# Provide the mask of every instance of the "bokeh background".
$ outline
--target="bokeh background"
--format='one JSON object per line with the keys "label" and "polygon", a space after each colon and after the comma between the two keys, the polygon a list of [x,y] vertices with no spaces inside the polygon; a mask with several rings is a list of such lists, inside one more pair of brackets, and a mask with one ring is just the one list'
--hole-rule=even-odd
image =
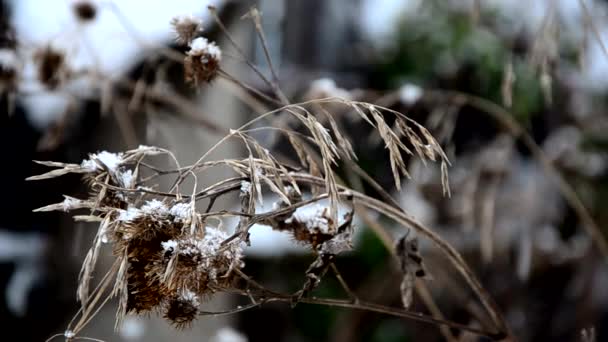
{"label": "bokeh background", "polygon": [[[608,2],[599,0],[270,0],[248,1],[157,0],[87,1],[55,0],[1,0],[0,5],[0,285],[0,328],[2,340],[41,341],[63,330],[78,308],[75,293],[79,268],[96,228],[87,224],[74,224],[66,214],[32,213],[33,208],[60,201],[62,194],[83,195],[78,177],[31,183],[24,178],[42,172],[31,160],[77,162],[99,150],[118,151],[146,144],[172,149],[183,164],[192,163],[222,136],[222,129],[238,126],[257,114],[234,85],[222,78],[196,88],[184,83],[182,67],[162,54],[167,48],[183,52],[174,42],[169,21],[176,15],[193,14],[205,20],[204,36],[216,41],[225,53],[221,68],[266,93],[272,93],[236,55],[206,9],[212,4],[243,51],[268,74],[264,53],[251,21],[240,18],[253,4],[259,8],[269,48],[283,90],[292,101],[336,95],[381,104],[404,113],[429,128],[450,156],[451,199],[442,195],[438,168],[411,161],[412,178],[400,193],[395,190],[385,148],[362,123],[351,120],[348,113],[337,113],[360,158],[357,163],[397,198],[407,212],[442,235],[462,253],[503,312],[517,337],[523,341],[586,341],[582,335],[595,333],[597,342],[608,340],[608,261],[551,171],[559,172],[605,237],[608,233],[608,113]],[[317,306],[270,304],[234,315],[202,318],[190,329],[179,332],[157,317],[129,317],[118,331],[114,331],[115,303],[110,302],[84,331],[84,335],[107,341],[437,341],[445,338],[435,326],[373,313]],[[398,267],[365,221],[357,220],[357,248],[337,261],[346,280],[360,297],[386,305],[400,306]],[[246,258],[247,270],[262,282],[287,291],[297,289],[313,257],[286,237],[257,226]],[[433,279],[427,286],[446,318],[474,327],[480,308],[474,297],[438,252],[421,242],[426,266]],[[62,50],[71,69],[88,71],[50,88],[37,78],[36,52],[48,45]],[[189,106],[147,99],[137,92],[138,87],[152,88],[171,98],[188,99]],[[204,305],[209,311],[247,303],[238,298],[218,296]],[[337,280],[325,278],[315,295],[345,296]],[[527,142],[504,125],[506,116],[530,134]],[[85,2],[95,9],[91,18],[79,16],[74,7]],[[371,218],[397,235],[404,230],[380,218]],[[238,145],[230,145],[220,152],[227,157],[243,154]],[[457,341],[478,341],[478,337],[453,331]],[[261,141],[280,151],[272,136],[258,136]],[[118,79],[136,83],[135,90],[117,86]],[[412,309],[427,313],[417,297]],[[530,151],[530,140],[541,149]]]}

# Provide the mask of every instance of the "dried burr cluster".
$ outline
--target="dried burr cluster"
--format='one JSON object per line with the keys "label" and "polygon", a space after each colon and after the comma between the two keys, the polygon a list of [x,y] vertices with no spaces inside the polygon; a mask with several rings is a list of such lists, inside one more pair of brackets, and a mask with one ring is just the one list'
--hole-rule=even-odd
{"label": "dried burr cluster", "polygon": [[91,198],[84,200],[67,197],[63,202],[38,209],[39,211],[58,210],[64,211],[87,208],[92,211],[91,215],[75,217],[87,221],[100,221],[99,231],[82,267],[78,297],[83,304],[90,300],[89,283],[102,244],[110,244],[118,266],[113,293],[120,298],[119,319],[126,313],[146,313],[154,311],[162,311],[167,319],[179,326],[188,325],[197,315],[200,298],[232,286],[235,274],[231,270],[243,268],[242,251],[239,241],[223,245],[228,236],[226,232],[206,224],[189,199],[160,200],[154,199],[143,200],[135,190],[138,183],[138,166],[133,170],[128,167],[145,156],[163,153],[160,149],[142,146],[135,150],[117,154],[106,152],[95,154],[80,164],[67,164],[51,163],[46,165],[63,167],[33,179],[40,179],[58,176],[65,173],[82,173],[91,190]]}

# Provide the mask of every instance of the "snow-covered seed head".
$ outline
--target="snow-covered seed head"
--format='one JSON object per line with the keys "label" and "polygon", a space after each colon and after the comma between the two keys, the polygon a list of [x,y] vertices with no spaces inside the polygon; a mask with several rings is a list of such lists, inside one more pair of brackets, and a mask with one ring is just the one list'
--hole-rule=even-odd
{"label": "snow-covered seed head", "polygon": [[91,21],[95,19],[97,13],[97,9],[94,4],[90,1],[84,0],[75,0],[72,4],[72,8],[78,20],[82,22],[87,22]]}
{"label": "snow-covered seed head", "polygon": [[173,18],[170,22],[171,25],[175,34],[175,39],[178,44],[182,45],[186,45],[191,43],[203,30],[203,24],[201,19],[197,18],[192,15],[181,15]]}
{"label": "snow-covered seed head", "polygon": [[202,238],[194,237],[190,237],[162,242],[162,247],[165,253],[174,254],[179,254],[179,261],[188,261],[188,263],[196,263],[196,267],[207,273],[212,281],[216,274],[221,274],[229,271],[231,267],[242,265],[242,247],[237,243],[233,243],[223,247],[222,244],[230,235],[216,228],[210,227],[205,227],[205,234]]}
{"label": "snow-covered seed head", "polygon": [[167,305],[164,317],[177,328],[187,328],[196,319],[198,312],[199,301],[197,296],[193,292],[186,290],[174,298],[170,299]]}
{"label": "snow-covered seed head", "polygon": [[115,230],[118,235],[116,239],[128,241],[137,240],[151,241],[155,239],[159,236],[173,236],[179,234],[183,225],[175,223],[180,221],[172,218],[171,208],[159,200],[154,199],[147,202],[140,207],[130,207],[125,210],[120,209],[115,219],[117,226]]}
{"label": "snow-covered seed head", "polygon": [[67,71],[65,60],[65,55],[63,51],[57,50],[47,45],[46,47],[36,52],[34,58],[37,63],[37,72],[38,80],[48,88],[53,89],[60,85],[65,78]]}
{"label": "snow-covered seed head", "polygon": [[160,268],[154,270],[164,284],[174,291],[183,288],[192,288],[200,295],[224,288],[230,287],[234,278],[232,270],[243,268],[242,255],[242,247],[237,242],[222,246],[222,244],[230,235],[214,227],[205,227],[205,233],[203,237],[197,236],[187,236],[161,242],[162,249],[161,254],[164,261]]}
{"label": "snow-covered seed head", "polygon": [[19,61],[15,51],[11,49],[6,48],[2,48],[0,51],[0,93],[4,92],[4,90],[14,89],[15,88],[18,76],[19,65]]}
{"label": "snow-covered seed head", "polygon": [[118,168],[123,162],[122,153],[113,153],[105,151],[102,151],[96,154],[91,154],[89,159],[84,160],[80,166],[89,172],[103,171],[103,166],[111,173],[117,172]]}
{"label": "snow-covered seed head", "polygon": [[186,54],[184,62],[185,77],[187,81],[197,85],[204,81],[209,82],[215,77],[220,64],[222,54],[220,48],[213,42],[209,41],[205,38],[200,37],[193,40],[190,44],[190,49]]}

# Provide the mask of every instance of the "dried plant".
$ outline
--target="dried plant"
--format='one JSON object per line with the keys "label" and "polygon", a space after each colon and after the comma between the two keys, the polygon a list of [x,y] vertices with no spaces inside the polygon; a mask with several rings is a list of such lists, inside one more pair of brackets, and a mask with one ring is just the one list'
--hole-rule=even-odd
{"label": "dried plant", "polygon": [[[261,43],[271,76],[266,76],[246,55],[229,34],[213,7],[210,12],[238,56],[260,79],[266,89],[260,90],[234,77],[221,67],[223,49],[203,36],[202,21],[194,16],[178,16],[171,21],[176,43],[185,47],[185,54],[160,47],[161,55],[183,65],[184,77],[192,87],[212,86],[216,78],[236,86],[236,94],[260,114],[256,118],[229,132],[203,118],[194,104],[162,87],[147,87],[146,82],[106,77],[93,70],[71,70],[65,52],[46,44],[35,53],[38,81],[51,90],[59,88],[74,77],[89,72],[105,84],[101,92],[102,112],[113,106],[113,91],[105,91],[106,85],[130,92],[129,110],[140,108],[147,101],[173,106],[182,117],[194,121],[222,138],[193,164],[182,167],[171,150],[143,145],[120,153],[98,152],[78,164],[42,161],[36,162],[54,169],[29,180],[49,179],[68,174],[80,174],[91,195],[81,199],[65,195],[62,202],[41,207],[37,211],[81,211],[73,219],[98,224],[97,232],[81,268],[77,293],[81,308],[63,334],[57,334],[73,341],[111,298],[118,298],[116,328],[127,315],[159,314],[177,328],[188,328],[199,316],[235,313],[271,302],[315,304],[366,310],[438,325],[447,341],[455,341],[454,330],[496,339],[514,338],[499,309],[456,249],[432,229],[415,220],[382,186],[357,165],[357,156],[348,132],[342,128],[339,114],[365,123],[387,151],[387,162],[396,188],[401,190],[405,178],[410,178],[409,159],[439,162],[443,196],[451,197],[447,171],[451,163],[440,144],[449,142],[456,126],[454,117],[435,115],[424,126],[391,108],[397,103],[409,109],[432,97],[455,115],[464,104],[492,116],[509,134],[503,142],[503,161],[496,163],[497,146],[488,145],[488,153],[493,153],[492,163],[480,162],[479,170],[468,171],[476,178],[478,173],[490,174],[490,186],[480,191],[476,182],[469,184],[471,194],[482,194],[481,199],[466,194],[460,205],[471,210],[480,205],[482,215],[469,220],[480,225],[479,249],[484,263],[493,261],[496,191],[515,140],[519,139],[552,178],[603,255],[608,255],[607,241],[581,200],[525,129],[504,108],[481,98],[453,91],[425,90],[410,83],[370,104],[326,78],[315,82],[300,103],[292,103],[282,90],[269,54],[257,9],[250,10],[242,19],[251,19]],[[362,301],[352,292],[335,263],[337,257],[353,248],[354,216],[360,216],[390,251],[399,270],[401,309]],[[279,294],[251,278],[245,266],[245,246],[250,245],[249,230],[257,223],[291,235],[294,243],[306,246],[315,259],[304,272],[299,291]],[[466,326],[446,319],[433,301],[425,283],[435,271],[418,247],[418,238],[429,240],[460,274],[482,305],[475,308],[478,321]],[[15,47],[0,48],[0,92],[15,90],[22,69]],[[552,99],[549,52],[539,39],[532,62],[539,68],[544,96],[549,103]],[[251,304],[220,312],[204,311],[205,302],[218,292],[245,296]],[[313,292],[328,274],[337,277],[348,299],[314,298]],[[500,94],[506,107],[513,106],[515,74],[511,60],[506,65]],[[90,1],[73,1],[72,11],[82,24],[94,20],[100,10]],[[246,154],[229,159],[211,160],[212,153],[229,140],[240,142]],[[274,134],[287,143],[294,157],[286,158],[280,150],[257,139],[258,131]],[[371,211],[382,215],[408,231],[406,235],[394,241],[379,221],[371,218]],[[104,245],[110,249],[115,261],[102,277],[98,277],[98,260]],[[361,188],[340,178],[342,170],[374,189],[382,201],[365,194]],[[213,167],[228,170],[224,179],[204,187],[199,186]],[[215,208],[217,198],[239,195],[240,210],[231,207]],[[128,115],[118,116],[123,134],[134,147],[137,137],[130,137]],[[271,192],[278,199],[269,212],[255,211]],[[176,168],[158,168],[153,161],[160,156],[170,157]],[[418,296],[431,315],[413,311],[414,296]],[[580,340],[595,340],[594,329],[582,330]],[[227,217],[238,217],[235,227],[222,225]],[[543,34],[552,39],[555,27],[547,27]],[[161,180],[168,180],[172,186],[160,188]],[[348,208],[341,215],[339,208]]]}
{"label": "dried plant", "polygon": [[[250,296],[253,307],[271,301],[318,302],[309,295],[330,268],[335,269],[333,258],[352,247],[352,220],[357,204],[377,211],[431,239],[448,257],[471,284],[496,319],[498,332],[474,331],[492,337],[502,336],[505,332],[500,316],[458,253],[430,230],[417,223],[402,211],[337,183],[334,166],[339,158],[354,157],[348,143],[335,140],[345,138],[340,133],[321,124],[309,105],[341,104],[350,107],[377,130],[389,149],[397,185],[401,175],[409,175],[401,158],[402,153],[414,153],[419,157],[448,163],[442,150],[424,128],[401,114],[374,105],[338,99],[323,99],[283,107],[254,119],[258,121],[278,111],[296,118],[307,128],[307,134],[285,129],[279,131],[302,141],[292,146],[297,150],[309,144],[309,151],[317,152],[323,166],[313,174],[304,167],[311,161],[304,159],[299,166],[283,164],[248,134],[251,122],[229,133],[220,143],[232,138],[241,140],[250,154],[241,159],[206,160],[210,150],[195,164],[171,170],[160,170],[149,164],[149,159],[161,154],[174,155],[161,148],[144,146],[121,153],[100,152],[79,164],[66,164],[54,162],[37,162],[56,169],[29,179],[34,180],[53,178],[69,173],[81,174],[92,195],[87,199],[66,198],[63,202],[43,207],[37,211],[89,209],[89,215],[75,215],[76,220],[99,222],[99,229],[81,270],[78,297],[82,305],[80,321],[68,330],[76,335],[104,301],[103,296],[119,298],[117,324],[127,315],[161,311],[164,317],[178,327],[188,326],[200,313],[199,305],[216,292],[237,293]],[[317,258],[305,273],[306,278],[301,290],[293,294],[279,294],[260,285],[244,273],[243,246],[249,243],[248,230],[254,224],[262,224],[292,234],[296,242],[308,246]],[[401,258],[405,287],[411,289],[412,277],[424,277],[425,273],[415,240],[404,239],[397,243],[396,252]],[[114,265],[97,288],[90,292],[90,283],[101,247],[109,243],[116,259]],[[470,330],[453,322],[436,320],[401,310],[348,302],[325,302],[319,299],[321,303],[359,307]],[[200,190],[195,183],[211,168],[220,166],[230,168],[235,175]],[[226,210],[212,211],[215,198],[237,191],[241,199],[241,211]],[[274,192],[281,198],[271,212],[255,214],[255,202],[263,201],[264,188]],[[215,223],[228,216],[237,216],[241,219],[231,234]],[[168,191],[153,190],[158,177],[175,177],[174,186]],[[402,141],[383,119],[383,115],[395,115],[406,142]],[[189,177],[194,177],[195,185],[190,193],[183,193],[182,183]],[[338,203],[351,207],[351,211],[340,218],[337,214]],[[197,209],[197,202],[207,198],[212,199],[204,213]],[[313,186],[321,188],[322,192],[306,199],[305,192]],[[320,205],[319,200],[330,199],[328,206]],[[304,212],[297,209],[306,206],[313,209]],[[404,301],[407,308],[410,298]]]}
{"label": "dried plant", "polygon": [[[62,336],[70,341],[76,337],[110,298],[118,297],[117,328],[127,314],[158,313],[178,328],[186,328],[200,315],[238,312],[270,302],[309,303],[367,310],[430,323],[441,327],[443,335],[450,336],[449,327],[496,339],[512,336],[498,308],[457,251],[432,230],[418,222],[392,201],[384,202],[344,185],[337,172],[339,162],[354,166],[357,158],[351,142],[335,120],[333,112],[341,109],[369,124],[386,148],[395,186],[400,189],[403,177],[410,177],[405,157],[409,156],[440,163],[443,194],[450,196],[447,171],[450,162],[439,144],[426,128],[401,113],[377,104],[351,100],[351,96],[323,98],[311,95],[309,101],[291,104],[280,88],[268,54],[267,60],[273,76],[269,80],[250,61],[244,60],[275,93],[269,96],[231,77],[220,68],[221,51],[216,44],[196,35],[201,31],[198,20],[178,18],[172,21],[179,42],[190,46],[185,55],[166,54],[183,63],[186,79],[198,87],[218,76],[230,80],[250,94],[279,107],[265,112],[237,129],[231,130],[191,165],[181,166],[171,151],[157,147],[143,146],[120,153],[100,152],[77,164],[42,161],[36,162],[55,169],[29,180],[49,179],[72,173],[81,174],[91,196],[82,200],[65,195],[64,201],[37,209],[41,211],[88,210],[86,214],[73,216],[76,221],[96,222],[99,227],[81,268],[77,296],[82,306]],[[334,263],[336,257],[352,248],[353,216],[374,211],[409,229],[411,234],[387,246],[399,261],[403,276],[401,291],[404,309],[364,302],[355,297]],[[489,315],[492,325],[482,329],[444,319],[428,295],[424,299],[434,316],[429,316],[408,310],[413,299],[414,280],[429,278],[414,235],[430,240],[464,278]],[[262,285],[246,274],[243,248],[249,244],[249,230],[256,223],[293,235],[293,242],[307,246],[316,259],[305,272],[301,289],[293,293],[279,293]],[[49,87],[55,87],[67,77],[62,54],[47,48],[38,55],[40,80]],[[250,305],[223,312],[207,312],[201,308],[214,293],[233,293],[251,299]],[[296,160],[285,161],[255,138],[253,132],[275,132],[286,139],[295,153]],[[329,272],[336,277],[350,298],[345,300],[312,297],[311,293]],[[210,160],[209,155],[228,140],[240,141],[247,155],[232,159]],[[111,268],[92,286],[101,248],[109,245],[115,260]],[[231,170],[224,179],[200,190],[199,183],[210,169],[219,167]],[[226,208],[213,210],[217,198],[233,193],[239,195],[241,206],[237,211]],[[279,199],[270,212],[256,213],[256,206],[262,203],[266,192],[275,193]],[[169,156],[175,163],[175,169],[161,169],[153,165],[153,159],[160,155]],[[265,39],[259,24],[259,13],[253,9],[246,17],[251,18],[266,51]],[[385,197],[387,192],[362,170],[354,167],[355,171]],[[222,227],[225,217],[239,217],[236,227]],[[160,178],[170,179],[171,186],[162,190],[157,183]],[[220,28],[226,33],[225,28],[212,8],[212,13]],[[338,207],[349,207],[347,214],[339,215]],[[187,190],[184,181],[193,179],[193,187]],[[147,96],[172,102],[151,92]],[[206,210],[200,210],[202,201],[207,201]],[[244,57],[229,35],[229,40]]]}
{"label": "dried plant", "polygon": [[[317,158],[303,158],[299,166],[283,164],[248,134],[251,122],[231,132],[210,150],[229,138],[241,140],[250,154],[242,159],[205,160],[210,151],[194,164],[172,170],[160,170],[148,164],[148,159],[160,154],[174,155],[164,149],[144,146],[121,153],[100,152],[79,164],[38,162],[56,169],[29,179],[34,180],[53,178],[69,173],[82,174],[91,191],[89,199],[66,197],[63,202],[43,207],[38,211],[89,209],[89,215],[76,215],[75,219],[99,223],[99,229],[81,270],[78,297],[82,305],[80,321],[69,332],[77,334],[109,297],[119,297],[117,324],[127,314],[162,312],[164,317],[178,327],[188,326],[200,313],[198,308],[204,299],[217,292],[232,292],[250,296],[253,307],[269,301],[293,301],[357,307],[459,328],[494,337],[503,336],[505,332],[500,315],[458,253],[429,229],[419,224],[401,210],[338,184],[334,169],[337,159],[353,157],[353,153],[343,135],[332,127],[323,126],[309,107],[340,104],[350,108],[377,129],[389,150],[397,185],[401,175],[409,175],[400,156],[405,152],[447,164],[447,158],[436,142],[424,128],[401,114],[370,104],[337,99],[322,99],[283,107],[254,119],[258,121],[277,112],[290,114],[306,127],[307,133],[284,129],[279,130],[297,143],[292,145],[295,150],[307,149],[318,154]],[[385,215],[429,238],[442,250],[471,284],[496,321],[498,332],[480,331],[454,323],[391,308],[383,308],[359,302],[313,299],[308,296],[331,267],[337,272],[333,263],[335,256],[350,249],[352,244],[352,220],[356,205],[362,205]],[[265,288],[243,273],[242,247],[248,243],[248,229],[257,222],[291,233],[296,241],[309,247],[318,257],[306,272],[306,279],[301,290],[294,294],[279,294]],[[90,291],[90,281],[103,243],[111,245],[116,262],[95,290]],[[209,168],[227,166],[237,176],[228,178],[199,191],[196,182]],[[237,212],[227,210],[211,211],[216,198],[237,191],[241,198],[241,210]],[[255,214],[255,201],[262,202],[264,187],[276,193],[281,199],[271,212]],[[213,223],[226,216],[237,216],[241,219],[231,235]],[[153,190],[156,178],[175,176],[174,186],[168,191]],[[401,134],[390,128],[383,119],[383,115],[395,115]],[[196,180],[191,194],[182,193],[181,185],[189,176]],[[421,265],[421,257],[412,252],[413,242],[407,242],[407,258]],[[342,217],[337,216],[337,203],[350,204],[352,211]],[[321,193],[304,200],[303,190],[312,186],[322,189]],[[205,212],[198,212],[196,202],[208,198],[212,200]],[[297,209],[315,203],[314,210],[303,213]],[[322,167],[310,168],[313,159],[319,159]],[[329,197],[329,205],[323,206],[316,202]],[[406,276],[410,273],[409,261],[403,264]]]}

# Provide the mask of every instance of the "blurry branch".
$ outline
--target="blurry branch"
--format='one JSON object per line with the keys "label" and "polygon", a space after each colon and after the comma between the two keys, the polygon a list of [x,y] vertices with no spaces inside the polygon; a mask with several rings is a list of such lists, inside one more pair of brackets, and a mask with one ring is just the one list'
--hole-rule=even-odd
{"label": "blurry branch", "polygon": [[252,7],[248,13],[243,16],[243,18],[251,18],[254,23],[256,31],[261,42],[265,57],[272,76],[273,89],[277,94],[283,103],[285,104],[289,102],[287,98],[283,93],[279,87],[279,79],[275,68],[273,65],[272,59],[270,55],[266,38],[264,32],[262,28],[261,20],[261,16],[259,11],[256,7]]}
{"label": "blurry branch", "polygon": [[[512,336],[504,319],[497,305],[479,282],[460,254],[450,244],[445,241],[437,234],[427,227],[421,224],[400,209],[398,209],[380,201],[355,191],[350,190],[355,198],[355,205],[360,204],[367,208],[378,212],[390,218],[401,225],[412,228],[418,233],[426,237],[447,256],[449,260],[455,268],[463,277],[478,297],[492,318],[493,322],[499,327],[500,331]],[[320,183],[321,179],[304,174],[293,174],[294,179],[311,183]],[[342,186],[338,186],[339,190],[346,191],[349,190]]]}
{"label": "blurry branch", "polygon": [[[228,30],[220,19],[214,6],[209,6],[208,9],[223,33],[224,33],[231,44],[236,50],[238,54],[242,57],[245,63],[272,89],[279,100],[285,105],[289,104],[289,100],[287,98],[283,93],[279,87],[278,82],[270,80],[263,74],[259,68],[248,59],[245,53],[236,42],[232,37]],[[270,67],[273,64],[269,64]],[[260,35],[263,37],[263,34]],[[274,70],[273,73],[274,76]]]}
{"label": "blurry branch", "polygon": [[589,9],[584,0],[579,0],[579,3],[582,9],[584,14],[587,19],[586,22],[591,28],[596,39],[600,45],[603,52],[607,59],[608,57],[608,50],[605,44],[604,43],[600,33],[590,12]]}
{"label": "blurry branch", "polygon": [[[352,176],[361,177],[359,180],[359,187],[353,187],[362,193],[361,179],[364,180],[376,190],[387,203],[400,210],[399,204],[366,172],[358,166],[358,164],[349,160],[349,167],[347,172],[355,174]],[[380,239],[385,247],[391,254],[396,261],[398,261],[393,247],[393,243],[389,233],[377,222],[371,218],[366,209],[360,206],[357,206],[358,215],[362,218],[366,225],[368,225]],[[417,280],[415,283],[415,287],[424,304],[429,310],[434,318],[444,320],[445,317],[430,294],[424,282]],[[440,330],[445,339],[450,342],[457,340],[447,326],[441,326]]]}
{"label": "blurry branch", "polygon": [[491,116],[505,128],[514,137],[521,140],[531,153],[535,160],[540,163],[548,176],[552,177],[566,201],[575,211],[582,222],[584,227],[606,260],[608,260],[608,244],[601,230],[573,188],[565,179],[526,130],[515,120],[512,114],[502,107],[493,102],[480,97],[465,93],[455,91],[443,90],[430,90],[427,95],[431,96],[435,95],[438,98],[447,98],[451,101],[457,101],[460,103],[466,103]]}
{"label": "blurry branch", "polygon": [[[452,321],[442,320],[412,312],[371,303],[363,302],[354,303],[348,300],[311,297],[310,297],[300,299],[298,303],[306,304],[323,305],[333,307],[347,308],[351,309],[362,310],[390,315],[409,319],[430,324],[471,332],[477,335],[486,337],[492,340],[500,340],[505,338],[504,333],[492,333]],[[293,303],[293,297],[290,295],[279,295],[273,292],[266,298],[263,291],[261,297],[257,299],[260,303],[279,302]],[[252,307],[258,305],[251,305]]]}
{"label": "blurry branch", "polygon": [[[149,86],[143,90],[141,95],[144,99],[153,100],[169,105],[177,109],[177,113],[183,116],[189,120],[195,122],[202,127],[206,129],[211,133],[218,135],[222,135],[229,130],[220,126],[206,118],[210,116],[204,113],[190,100],[174,92],[164,89],[161,91]],[[120,88],[125,88],[133,92],[137,89],[137,83],[125,78],[114,80],[114,84]],[[113,81],[108,78],[109,83]]]}
{"label": "blurry branch", "polygon": [[[390,253],[395,262],[398,262],[398,258],[393,248],[392,249],[393,242],[388,232],[377,221],[372,219],[366,208],[358,207],[358,214],[367,226],[378,236],[385,247]],[[424,304],[429,310],[434,318],[441,320],[445,320],[445,317],[442,313],[430,294],[426,285],[423,281],[417,280],[416,279],[415,286],[416,291],[421,298]],[[447,341],[456,341],[455,337],[447,326],[442,326],[440,329],[442,334]]]}
{"label": "blurry branch", "polygon": [[[494,340],[503,340],[506,336],[503,332],[491,333],[485,330],[478,329],[462,324],[440,318],[431,317],[409,311],[371,303],[359,300],[355,301],[351,300],[311,297],[301,297],[296,294],[283,294],[270,290],[239,271],[237,271],[242,278],[247,282],[248,286],[247,290],[235,290],[236,293],[249,297],[252,303],[248,305],[230,310],[215,312],[205,312],[204,315],[222,315],[241,311],[253,308],[271,302],[286,302],[292,305],[299,304],[312,304],[355,309],[385,314],[440,326],[442,330],[452,328],[473,333],[480,336],[484,336]],[[450,340],[456,340],[450,332],[447,336],[452,336]],[[251,287],[255,288],[257,292],[251,289]]]}

